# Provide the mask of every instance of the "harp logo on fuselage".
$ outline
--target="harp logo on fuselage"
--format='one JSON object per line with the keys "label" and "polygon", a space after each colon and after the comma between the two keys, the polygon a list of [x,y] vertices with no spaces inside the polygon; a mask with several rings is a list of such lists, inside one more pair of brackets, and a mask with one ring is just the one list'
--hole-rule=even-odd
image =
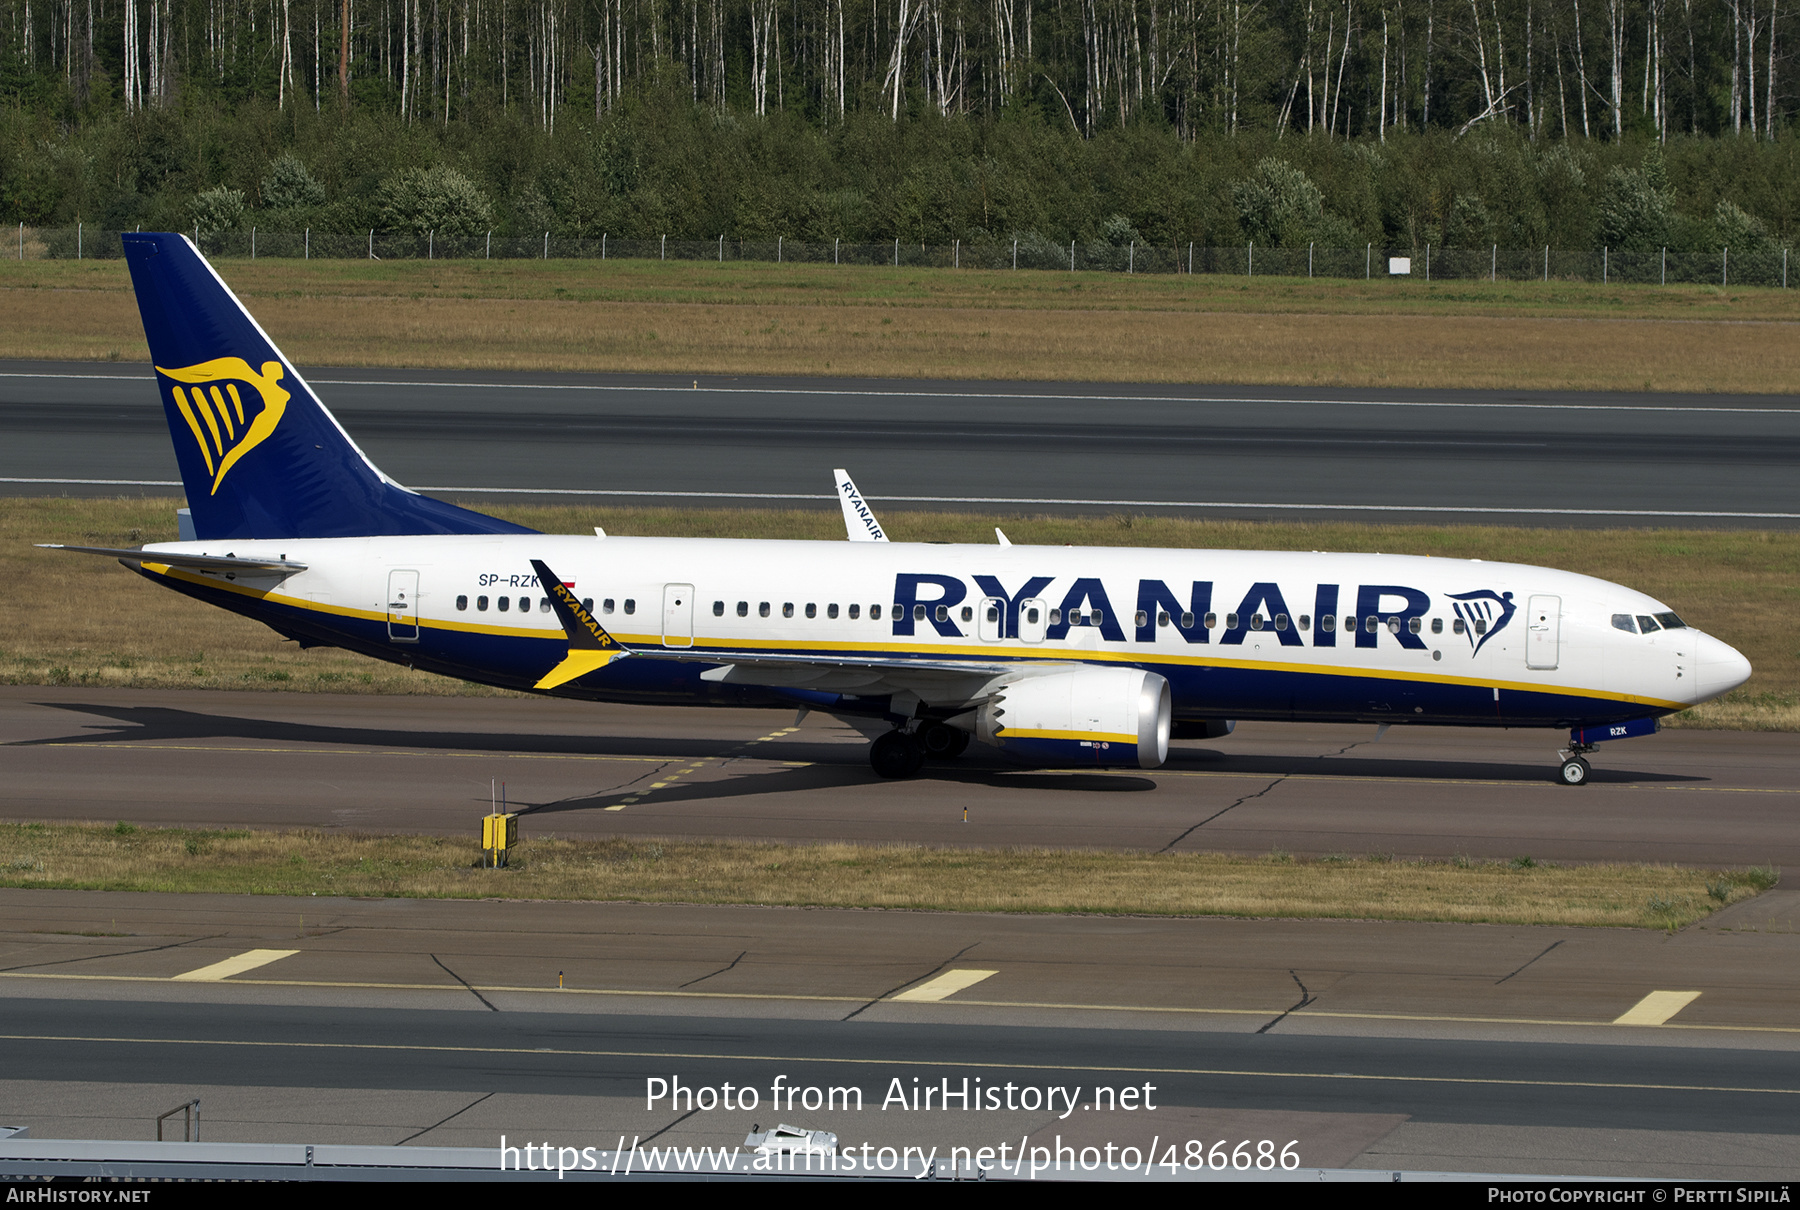
{"label": "harp logo on fuselage", "polygon": [[240,357],[224,357],[182,368],[157,368],[176,406],[193,435],[212,481],[210,494],[215,494],[227,473],[242,457],[270,436],[281,419],[291,394],[279,385],[285,368],[277,361],[264,362],[260,374]]}

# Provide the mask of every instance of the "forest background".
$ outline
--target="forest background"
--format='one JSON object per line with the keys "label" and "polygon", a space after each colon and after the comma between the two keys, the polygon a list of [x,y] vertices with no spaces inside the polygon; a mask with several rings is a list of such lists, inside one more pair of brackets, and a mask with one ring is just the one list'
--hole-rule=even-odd
{"label": "forest background", "polygon": [[1773,0],[659,0],[0,0],[0,221],[115,229],[383,231],[695,239],[1095,242],[1258,246],[1584,248],[1744,252],[1787,246],[1800,223],[1800,148],[1794,139],[1796,7]]}

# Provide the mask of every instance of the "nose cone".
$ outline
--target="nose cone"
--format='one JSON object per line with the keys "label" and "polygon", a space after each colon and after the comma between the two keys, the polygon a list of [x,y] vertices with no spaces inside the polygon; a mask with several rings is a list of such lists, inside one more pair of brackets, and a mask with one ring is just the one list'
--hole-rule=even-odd
{"label": "nose cone", "polygon": [[1695,647],[1693,655],[1695,670],[1692,700],[1697,703],[1718,697],[1744,684],[1751,677],[1752,669],[1750,663],[1742,654],[1727,644],[1702,632],[1695,631],[1693,635]]}

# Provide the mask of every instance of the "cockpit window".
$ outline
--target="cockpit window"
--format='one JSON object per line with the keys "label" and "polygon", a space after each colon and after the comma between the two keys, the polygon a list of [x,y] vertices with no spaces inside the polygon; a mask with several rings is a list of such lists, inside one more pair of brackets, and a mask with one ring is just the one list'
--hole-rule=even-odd
{"label": "cockpit window", "polygon": [[1633,616],[1629,614],[1613,614],[1611,618],[1611,624],[1613,628],[1629,633],[1637,634],[1638,628]]}
{"label": "cockpit window", "polygon": [[1645,634],[1653,633],[1662,629],[1654,618],[1648,615],[1638,615],[1637,620],[1640,631]]}
{"label": "cockpit window", "polygon": [[1681,629],[1686,628],[1686,624],[1674,612],[1667,612],[1654,615],[1656,621],[1661,624],[1663,629]]}

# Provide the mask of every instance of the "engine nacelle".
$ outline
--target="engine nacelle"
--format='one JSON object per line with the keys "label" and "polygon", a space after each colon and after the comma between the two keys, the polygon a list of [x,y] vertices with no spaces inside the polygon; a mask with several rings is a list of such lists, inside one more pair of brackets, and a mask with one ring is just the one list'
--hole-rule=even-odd
{"label": "engine nacelle", "polygon": [[1160,767],[1167,757],[1171,728],[1171,694],[1165,677],[1139,669],[1082,665],[1029,676],[1008,684],[981,707],[950,722],[973,731],[984,742],[995,745],[1011,760],[1041,766],[1113,766]]}

